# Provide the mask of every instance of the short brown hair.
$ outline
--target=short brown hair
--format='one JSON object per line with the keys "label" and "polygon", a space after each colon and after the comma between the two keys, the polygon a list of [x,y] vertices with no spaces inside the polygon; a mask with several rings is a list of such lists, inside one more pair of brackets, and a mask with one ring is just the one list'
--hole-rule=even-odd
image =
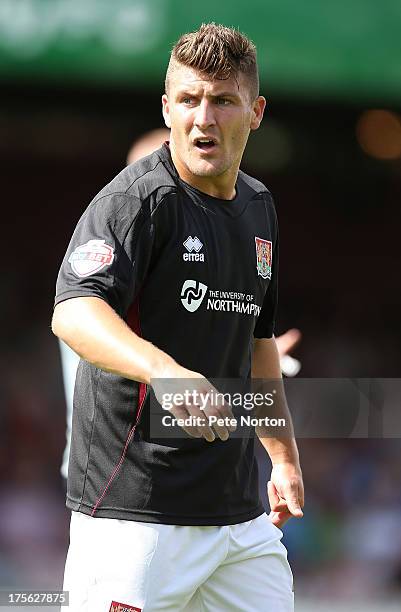
{"label": "short brown hair", "polygon": [[183,34],[174,46],[172,50],[165,81],[165,90],[168,94],[170,76],[176,62],[185,66],[196,70],[208,76],[211,80],[218,79],[227,79],[232,76],[237,77],[238,73],[242,73],[248,78],[251,100],[256,99],[259,94],[259,79],[256,52],[256,48],[252,41],[238,30],[211,22],[207,24],[202,24],[198,31]]}

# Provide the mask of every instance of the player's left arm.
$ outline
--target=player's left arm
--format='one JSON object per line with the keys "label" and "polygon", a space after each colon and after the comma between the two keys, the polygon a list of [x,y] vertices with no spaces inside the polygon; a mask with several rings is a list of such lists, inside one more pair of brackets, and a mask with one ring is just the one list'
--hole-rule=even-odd
{"label": "player's left arm", "polygon": [[286,402],[282,380],[279,354],[274,336],[270,338],[255,338],[253,347],[252,368],[252,378],[267,380],[272,380],[279,391],[275,396],[274,411],[274,416],[285,419],[286,426],[283,434],[278,436],[275,430],[269,430],[265,427],[261,428],[257,427],[256,432],[262,444],[268,453],[272,463],[271,479],[268,484],[268,494],[271,512],[269,517],[276,526],[282,527],[289,518],[294,517],[301,518],[303,514],[302,509],[304,505],[304,488],[298,450],[294,434],[291,416]]}

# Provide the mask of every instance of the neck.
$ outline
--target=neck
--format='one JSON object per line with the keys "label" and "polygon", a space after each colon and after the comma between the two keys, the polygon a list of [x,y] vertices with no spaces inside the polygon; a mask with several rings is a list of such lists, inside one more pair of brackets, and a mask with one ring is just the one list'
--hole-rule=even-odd
{"label": "neck", "polygon": [[202,192],[216,198],[227,200],[232,200],[236,197],[235,185],[238,172],[233,176],[204,177],[195,175],[189,171],[187,167],[183,164],[175,152],[174,147],[170,140],[170,149],[172,160],[180,178],[187,183]]}

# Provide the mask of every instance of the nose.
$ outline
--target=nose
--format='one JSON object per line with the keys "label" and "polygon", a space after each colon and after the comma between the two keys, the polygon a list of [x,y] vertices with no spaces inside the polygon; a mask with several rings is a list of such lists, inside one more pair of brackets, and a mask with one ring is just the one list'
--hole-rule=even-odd
{"label": "nose", "polygon": [[215,124],[214,109],[212,103],[206,99],[202,99],[201,103],[197,106],[194,122],[195,126],[199,128],[202,131]]}

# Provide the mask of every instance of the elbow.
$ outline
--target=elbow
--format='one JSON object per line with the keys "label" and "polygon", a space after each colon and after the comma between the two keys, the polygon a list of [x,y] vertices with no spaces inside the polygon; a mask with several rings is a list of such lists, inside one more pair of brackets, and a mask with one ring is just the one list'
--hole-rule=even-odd
{"label": "elbow", "polygon": [[52,320],[51,323],[51,328],[52,332],[55,336],[59,338],[61,337],[60,334],[58,322],[57,317],[53,314]]}
{"label": "elbow", "polygon": [[63,313],[62,302],[55,307],[51,323],[51,330],[55,336],[62,340],[67,341],[68,337],[68,323],[66,320],[65,313]]}

